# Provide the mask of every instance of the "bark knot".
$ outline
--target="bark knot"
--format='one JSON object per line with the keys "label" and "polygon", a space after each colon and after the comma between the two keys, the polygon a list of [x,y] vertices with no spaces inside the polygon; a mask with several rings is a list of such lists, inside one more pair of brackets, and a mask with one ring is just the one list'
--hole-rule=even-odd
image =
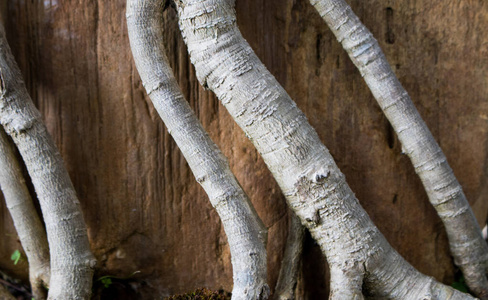
{"label": "bark knot", "polygon": [[305,220],[307,227],[317,227],[321,222],[320,208],[318,208],[317,201],[319,202],[326,197],[328,193],[327,189],[329,185],[328,180],[330,176],[330,170],[324,166],[312,168],[307,172],[300,176],[295,186],[296,195],[300,201],[304,204],[301,209],[302,220]]}
{"label": "bark knot", "polygon": [[196,177],[196,181],[200,184],[204,184],[203,183],[207,178],[207,176],[205,175],[200,176]]}
{"label": "bark knot", "polygon": [[313,208],[308,211],[307,212],[307,216],[305,217],[305,221],[307,222],[310,227],[317,227],[320,223],[321,219],[319,210],[315,210]]}
{"label": "bark knot", "polygon": [[90,259],[86,261],[87,266],[88,266],[92,269],[94,269],[97,264],[97,260],[95,259]]}
{"label": "bark knot", "polygon": [[24,132],[33,127],[36,121],[34,118],[30,118],[26,120],[22,119],[23,120],[17,120],[12,122],[12,126],[15,132],[19,134],[20,133]]}
{"label": "bark knot", "polygon": [[313,176],[313,181],[316,185],[317,184],[324,182],[328,177],[330,173],[330,171],[328,170],[320,170],[322,171],[316,172]]}

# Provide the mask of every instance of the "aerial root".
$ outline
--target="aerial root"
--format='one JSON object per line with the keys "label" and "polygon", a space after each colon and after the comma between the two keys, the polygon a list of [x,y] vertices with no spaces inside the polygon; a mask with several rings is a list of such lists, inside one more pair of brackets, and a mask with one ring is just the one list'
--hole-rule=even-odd
{"label": "aerial root", "polygon": [[302,252],[303,242],[305,230],[300,220],[292,210],[289,210],[290,220],[290,224],[284,256],[273,298],[275,300],[291,300],[295,299],[295,291]]}
{"label": "aerial root", "polygon": [[47,294],[49,286],[50,272],[49,265],[44,265],[37,268],[34,267],[29,269],[30,280],[32,292],[34,299],[39,300],[47,299]]}
{"label": "aerial root", "polygon": [[488,300],[488,281],[486,275],[486,267],[481,264],[476,265],[460,266],[462,272],[464,276],[465,281],[470,290],[474,295],[482,300]]}
{"label": "aerial root", "polygon": [[46,286],[41,278],[30,279],[31,284],[32,294],[34,299],[39,300],[47,299],[47,290]]}
{"label": "aerial root", "polygon": [[459,291],[449,286],[441,284],[432,278],[430,278],[431,283],[430,284],[430,288],[427,293],[421,297],[421,299],[442,300],[471,300],[475,298],[469,294]]}
{"label": "aerial root", "polygon": [[365,299],[362,292],[362,287],[364,274],[361,270],[351,269],[344,269],[333,267],[331,267],[330,291],[329,300],[344,300],[348,299],[357,300],[361,300]]}

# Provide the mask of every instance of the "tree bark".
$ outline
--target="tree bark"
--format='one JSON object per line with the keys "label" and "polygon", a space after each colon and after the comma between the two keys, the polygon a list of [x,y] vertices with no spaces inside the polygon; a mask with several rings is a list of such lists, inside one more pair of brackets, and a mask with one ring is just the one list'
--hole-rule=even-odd
{"label": "tree bark", "polygon": [[302,225],[299,218],[290,209],[289,214],[289,223],[290,221],[286,246],[275,290],[273,294],[273,299],[278,300],[291,300],[295,299],[295,294],[299,269],[300,266],[305,232],[305,228]]}
{"label": "tree bark", "polygon": [[0,27],[0,122],[15,143],[24,161],[34,186],[41,205],[49,243],[51,268],[50,287],[48,299],[90,299],[93,272],[96,262],[90,250],[86,229],[78,199],[60,155],[54,143],[42,121],[40,114],[32,102],[23,82],[21,74],[10,51],[3,27]]}
{"label": "tree bark", "polygon": [[488,246],[482,237],[480,228],[465,196],[462,188],[449,165],[445,156],[412,102],[408,94],[396,77],[378,43],[369,30],[364,26],[345,1],[341,0],[310,0],[349,55],[352,61],[356,66],[394,129],[402,145],[402,152],[408,155],[411,160],[416,172],[421,179],[431,203],[435,208],[445,227],[449,238],[451,252],[455,263],[463,272],[466,282],[475,295],[483,299],[488,299],[488,282],[485,274],[488,266]]}
{"label": "tree bark", "polygon": [[185,157],[194,175],[206,192],[213,206],[219,215],[226,233],[231,253],[234,283],[232,294],[232,299],[267,299],[270,291],[267,283],[266,250],[267,230],[255,210],[245,193],[235,178],[226,159],[218,148],[211,140],[184,97],[169,65],[163,44],[162,17],[164,3],[160,1],[150,1],[128,0],[127,5],[127,20],[132,52],[143,84],[161,118]]}
{"label": "tree bark", "polygon": [[38,215],[33,203],[16,157],[4,130],[0,126],[0,186],[23,248],[26,254],[29,264],[29,276],[33,294],[35,298],[40,300],[46,298],[46,287],[49,287],[50,268],[49,267],[49,249],[46,234],[42,223]]}
{"label": "tree bark", "polygon": [[433,299],[471,299],[469,295],[453,290],[418,272],[403,259],[388,243],[363,210],[325,146],[321,142],[316,132],[308,123],[305,117],[281,86],[258,59],[237,28],[234,10],[234,0],[180,0],[176,2],[178,10],[180,27],[201,84],[214,92],[259,151],[282,190],[290,206],[308,229],[325,254],[331,270],[331,299],[362,299],[364,293],[372,297],[396,299],[420,299],[426,297]]}
{"label": "tree bark", "polygon": [[[88,229],[91,247],[99,263],[97,276],[110,275],[125,277],[137,270],[141,271],[122,287],[117,284],[110,289],[119,300],[150,299],[183,293],[205,286],[213,290],[233,290],[231,256],[224,229],[205,192],[196,181],[181,153],[154,108],[142,85],[130,51],[125,14],[126,0],[94,0],[32,1],[11,0],[1,2],[8,8],[6,28],[8,40],[29,92],[62,156],[79,197]],[[364,208],[391,245],[419,271],[449,285],[454,281],[455,269],[442,223],[431,206],[408,157],[401,154],[399,141],[361,76],[313,6],[307,1],[283,0],[237,0],[237,21],[242,34],[266,66],[296,102],[329,150]],[[488,25],[488,3],[483,1],[401,0],[349,0],[349,4],[377,39],[394,70],[445,153],[480,223],[485,222],[488,210],[487,149],[488,86],[485,81],[488,70],[488,36],[483,34]],[[232,170],[248,195],[268,230],[268,283],[273,291],[279,272],[288,232],[287,207],[279,188],[254,148],[213,94],[199,85],[178,28],[174,9],[163,12],[164,43],[171,66],[186,98],[207,131],[228,159]],[[328,268],[319,248],[307,232],[297,288],[297,299],[326,299],[329,292]],[[12,277],[28,282],[27,263],[11,264],[10,255],[21,246],[4,201],[0,201],[0,268]],[[107,292],[96,281],[99,297]]]}

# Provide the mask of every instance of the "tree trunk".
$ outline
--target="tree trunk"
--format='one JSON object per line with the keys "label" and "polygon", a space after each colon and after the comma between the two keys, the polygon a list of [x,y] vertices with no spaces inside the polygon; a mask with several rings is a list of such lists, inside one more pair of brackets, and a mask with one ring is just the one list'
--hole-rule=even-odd
{"label": "tree trunk", "polygon": [[195,177],[207,194],[212,205],[218,213],[226,234],[231,254],[233,274],[233,281],[232,300],[250,300],[267,299],[269,295],[269,288],[267,284],[266,251],[267,231],[247,196],[233,175],[226,158],[210,138],[185,99],[170,67],[162,40],[163,36],[162,19],[163,3],[157,0],[149,1],[127,0],[127,21],[132,53],[139,73],[147,93],[161,118],[168,129],[189,165]]}
{"label": "tree trunk", "polygon": [[46,288],[49,287],[50,270],[49,251],[46,233],[43,225],[34,205],[32,198],[29,192],[19,163],[15,154],[13,146],[2,127],[0,127],[0,187],[5,199],[6,204],[14,223],[17,234],[28,259],[29,265],[29,276],[33,294],[36,299],[41,300],[46,298]]}
{"label": "tree trunk", "polygon": [[475,295],[483,299],[488,298],[488,282],[485,275],[488,265],[488,246],[481,234],[481,230],[465,196],[463,190],[449,165],[445,156],[413,104],[407,92],[398,80],[383,53],[376,40],[368,29],[364,26],[345,1],[341,0],[312,0],[311,2],[340,42],[364,78],[366,83],[394,129],[402,146],[402,152],[409,156],[417,174],[421,180],[431,203],[436,210],[445,227],[449,241],[450,249],[455,263],[462,271],[466,282]]}
{"label": "tree trunk", "polygon": [[36,108],[27,91],[20,72],[9,47],[3,25],[0,25],[0,123],[7,134],[11,137],[24,161],[41,207],[43,218],[46,228],[50,257],[50,274],[48,299],[74,299],[81,300],[90,298],[93,272],[96,262],[91,252],[86,227],[78,198],[60,154],[44,124],[40,113]]}
{"label": "tree trunk", "polygon": [[315,130],[311,127],[303,113],[258,58],[238,29],[234,8],[235,0],[180,0],[176,2],[180,27],[199,81],[213,91],[259,152],[286,198],[288,204],[319,245],[329,264],[331,275],[330,299],[362,299],[366,296],[381,299],[475,299],[440,284],[415,270],[391,247],[360,205],[328,150],[321,142]]}
{"label": "tree trunk", "polygon": [[[145,94],[131,57],[125,22],[125,0],[49,1],[30,1],[10,0],[8,4],[8,37],[29,89],[61,152],[80,198],[93,250],[100,263],[99,276],[109,274],[123,277],[140,270],[131,283],[123,282],[120,293],[134,288],[142,293],[141,298],[152,299],[154,295],[179,293],[201,287],[232,289],[232,273],[229,250],[222,227],[203,190],[195,183],[187,165]],[[453,282],[454,269],[441,221],[433,210],[408,158],[402,154],[399,143],[356,69],[313,7],[306,0],[237,0],[237,18],[241,31],[259,57],[298,104],[331,152],[362,205],[394,248],[420,271],[446,283]],[[481,34],[488,25],[488,7],[484,2],[456,3],[441,1],[355,1],[349,2],[356,13],[377,38],[400,81],[409,92],[419,111],[444,151],[480,222],[484,222],[488,211],[486,166],[488,106],[485,101],[488,89],[486,84],[488,37]],[[259,156],[213,95],[199,87],[177,27],[174,11],[169,8],[164,12],[165,42],[170,62],[184,93],[212,138],[220,147],[269,230],[268,257],[268,281],[273,292],[282,258],[288,224],[284,199]],[[325,275],[316,271],[323,259],[309,236],[305,243],[297,299],[325,299],[328,294]],[[7,210],[3,206],[0,232],[8,233],[0,247],[0,268],[26,278],[25,266],[14,266],[8,257],[19,246]]]}

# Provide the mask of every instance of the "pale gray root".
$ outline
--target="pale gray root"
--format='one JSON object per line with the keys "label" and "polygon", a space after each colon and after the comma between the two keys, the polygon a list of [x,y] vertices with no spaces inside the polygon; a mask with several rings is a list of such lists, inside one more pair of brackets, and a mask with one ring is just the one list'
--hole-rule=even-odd
{"label": "pale gray root", "polygon": [[48,299],[58,300],[71,299],[90,299],[93,272],[96,261],[90,250],[86,227],[84,222],[80,204],[60,154],[42,121],[40,113],[35,107],[27,91],[19,69],[12,55],[6,39],[4,29],[0,25],[0,122],[11,137],[16,145],[25,163],[39,200],[46,228],[50,253],[50,261],[51,273]]}
{"label": "pale gray root", "polygon": [[352,269],[348,269],[346,270],[338,268],[332,267],[330,271],[331,280],[329,300],[349,299],[354,300],[363,300],[364,298],[362,291],[363,277],[364,276],[362,271],[356,270],[357,266],[353,266]]}
{"label": "pale gray root", "polygon": [[127,18],[130,43],[135,62],[145,88],[159,114],[187,161],[193,173],[208,195],[211,203],[219,215],[224,227],[228,239],[231,255],[234,285],[232,293],[232,299],[266,299],[270,293],[267,283],[266,244],[267,230],[255,210],[248,198],[231,171],[226,158],[212,141],[185,99],[169,65],[165,52],[163,41],[162,14],[164,1],[154,0],[127,0]]}
{"label": "pale gray root", "polygon": [[359,70],[364,79],[398,136],[403,147],[402,151],[409,156],[416,171],[422,181],[431,203],[444,223],[448,236],[452,255],[455,263],[462,271],[470,289],[477,295],[484,299],[488,299],[488,287],[485,274],[488,266],[488,244],[482,239],[481,231],[462,189],[447,161],[445,156],[418,112],[405,89],[401,85],[387,61],[378,43],[344,0],[310,0],[344,48],[353,62]]}
{"label": "pale gray root", "polygon": [[[213,90],[235,120],[257,148],[284,193],[290,206],[308,229],[323,251],[331,269],[342,272],[352,279],[363,278],[362,293],[392,299],[446,299],[432,297],[432,291],[424,287],[433,285],[434,280],[418,272],[410,265],[391,247],[360,205],[328,151],[303,114],[280,85],[259,60],[237,28],[233,0],[177,0],[176,4],[179,16],[179,23],[200,83]],[[461,299],[474,299],[470,296],[438,283],[434,292],[447,290]],[[352,281],[348,286],[356,287]],[[348,294],[355,294],[356,288]]]}
{"label": "pale gray root", "polygon": [[295,299],[295,293],[299,269],[303,247],[303,242],[305,233],[305,229],[298,218],[291,209],[289,212],[289,223],[290,221],[289,229],[284,256],[283,258],[279,275],[275,290],[273,294],[273,300],[291,300]]}
{"label": "pale gray root", "polygon": [[0,300],[16,300],[14,296],[11,294],[9,292],[5,286],[0,283]]}
{"label": "pale gray root", "polygon": [[49,279],[50,273],[49,264],[49,249],[46,234],[42,223],[34,206],[33,201],[25,183],[25,180],[11,144],[1,125],[0,128],[0,187],[3,193],[7,207],[11,215],[22,246],[26,254],[29,264],[29,276],[33,295],[36,300],[45,299],[47,295],[45,287],[49,287]]}

